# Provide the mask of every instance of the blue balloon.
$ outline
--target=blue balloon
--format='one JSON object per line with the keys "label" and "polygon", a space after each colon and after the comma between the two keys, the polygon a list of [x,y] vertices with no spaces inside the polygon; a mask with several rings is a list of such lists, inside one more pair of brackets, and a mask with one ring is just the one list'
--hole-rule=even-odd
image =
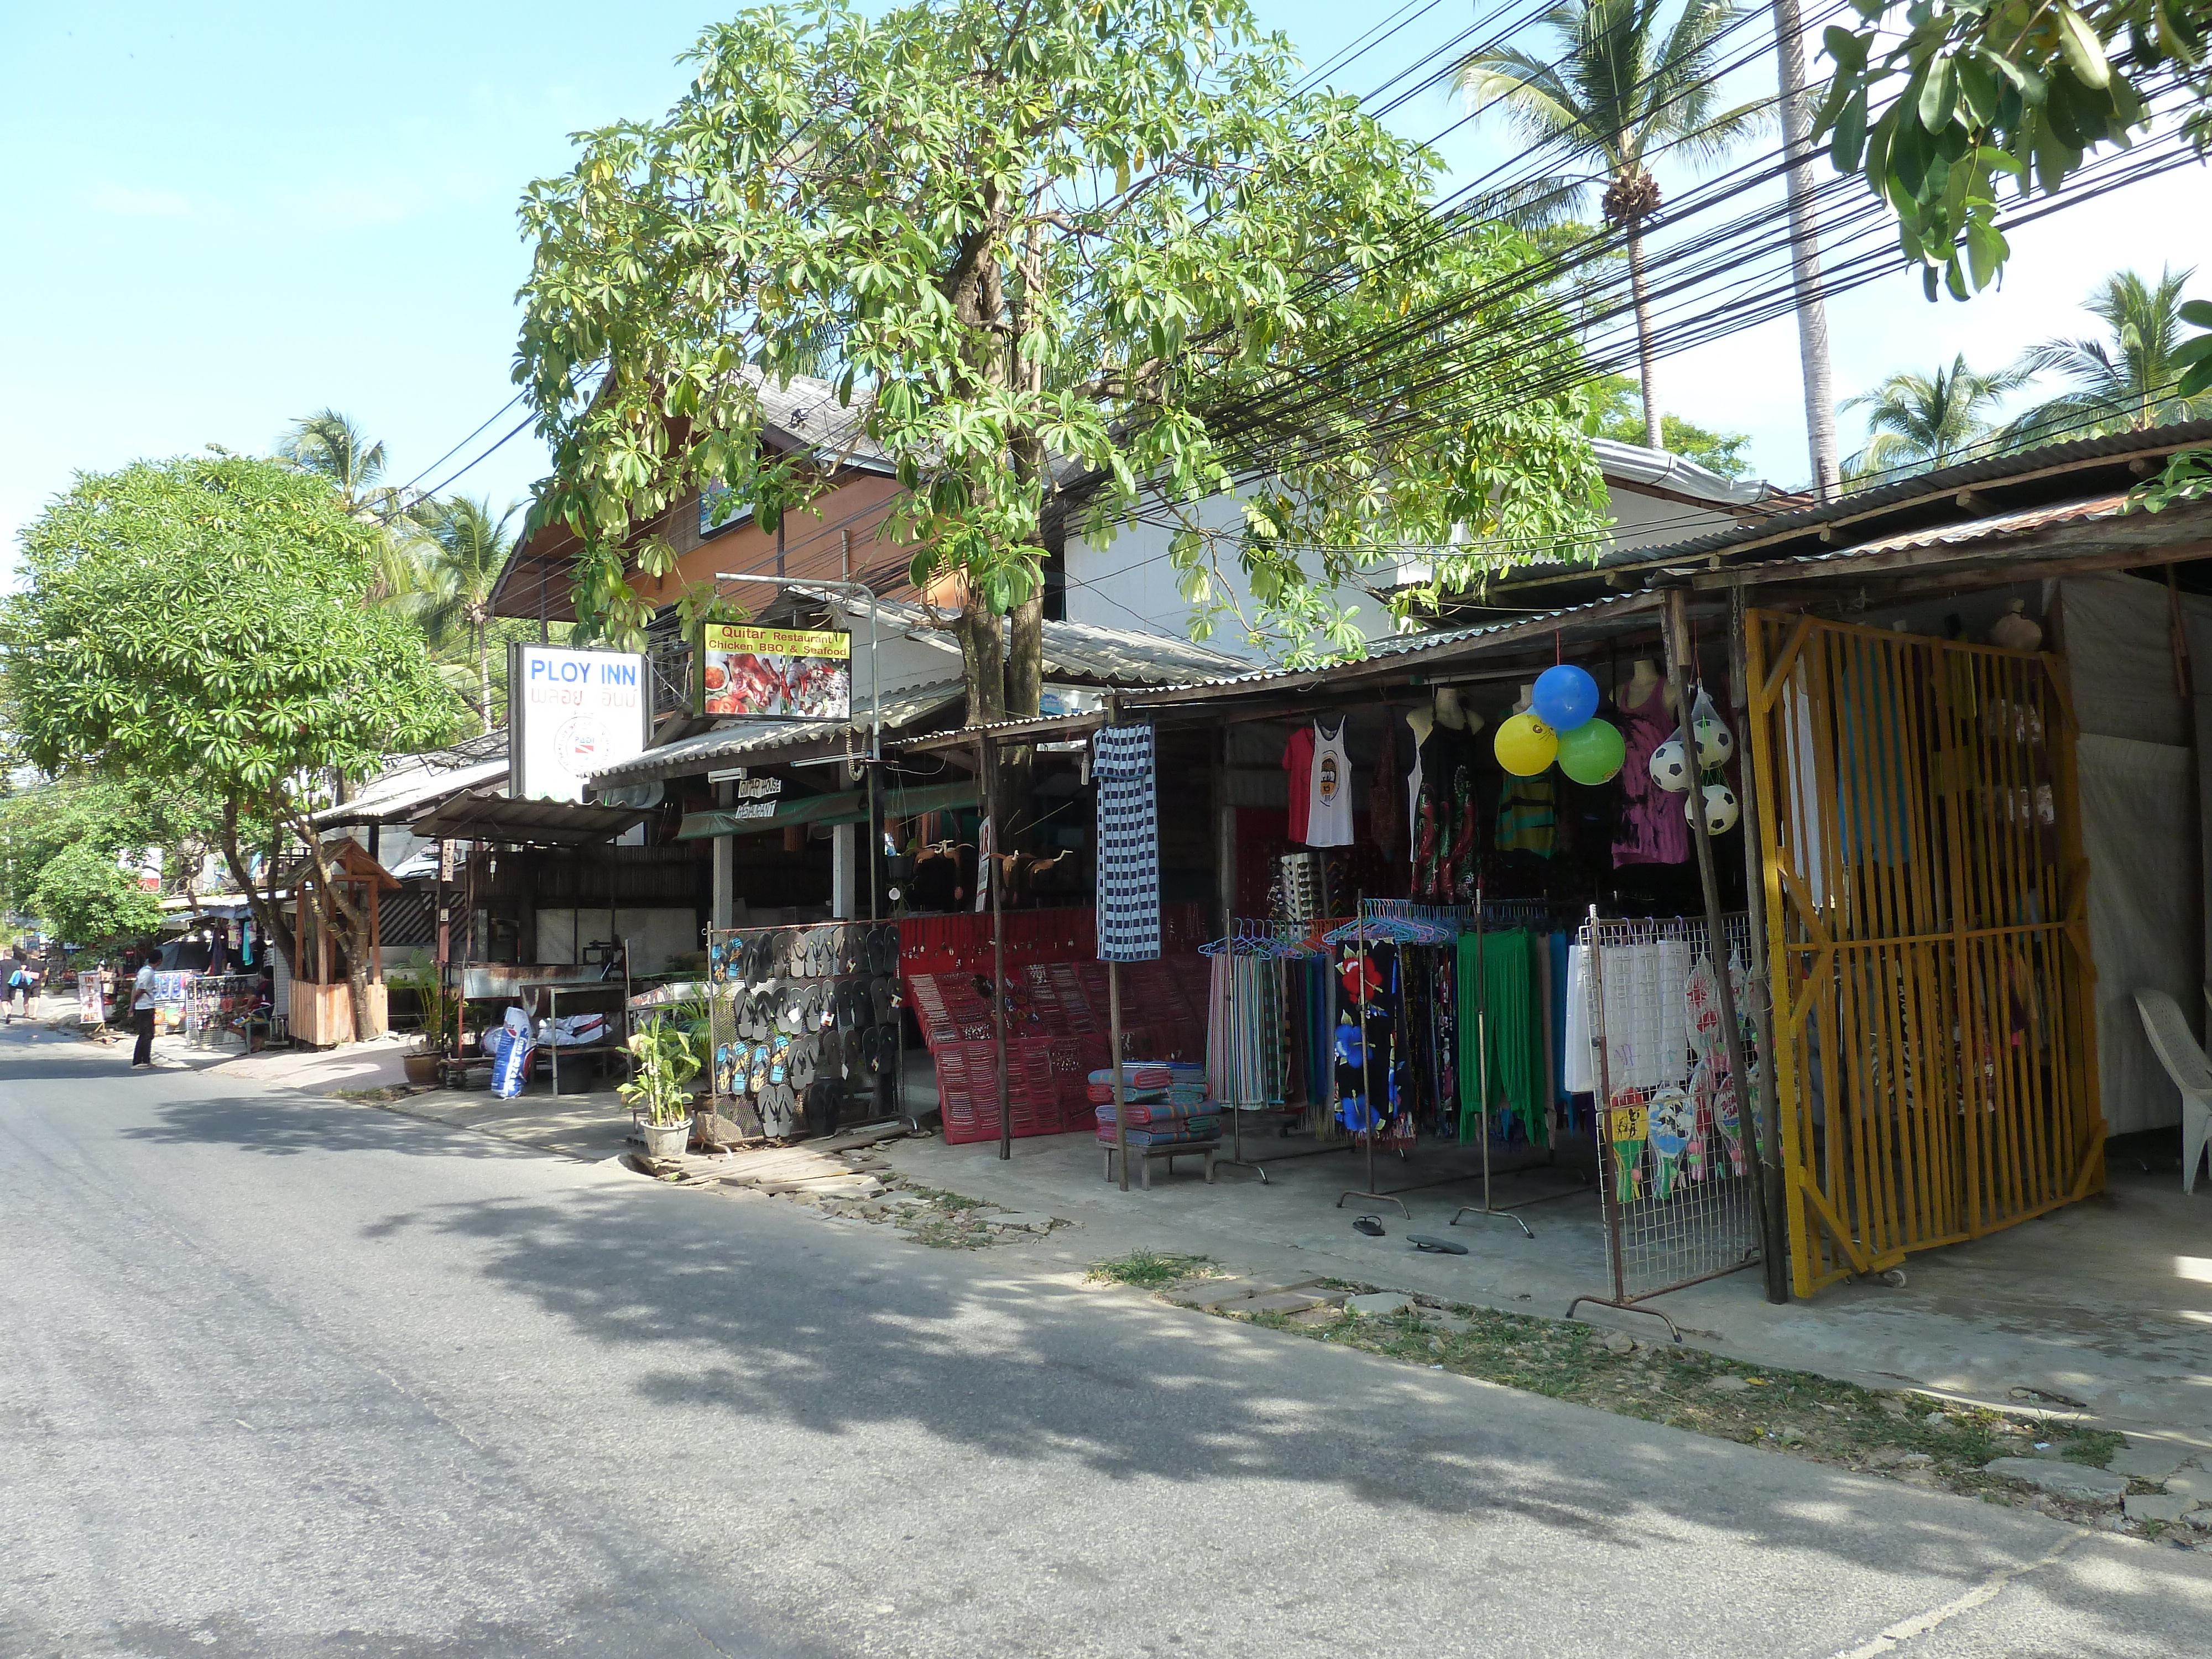
{"label": "blue balloon", "polygon": [[1596,714],[1601,695],[1595,680],[1582,667],[1561,664],[1544,671],[1535,681],[1529,711],[1556,732],[1565,732],[1583,726]]}

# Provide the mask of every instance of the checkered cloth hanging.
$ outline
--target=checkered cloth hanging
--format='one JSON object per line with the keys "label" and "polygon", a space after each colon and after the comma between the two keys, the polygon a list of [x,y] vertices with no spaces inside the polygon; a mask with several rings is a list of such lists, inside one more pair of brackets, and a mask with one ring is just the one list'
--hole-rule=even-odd
{"label": "checkered cloth hanging", "polygon": [[1154,732],[1150,724],[1107,726],[1095,735],[1092,769],[1097,787],[1097,936],[1100,961],[1133,962],[1156,960],[1161,953],[1158,823],[1154,784]]}

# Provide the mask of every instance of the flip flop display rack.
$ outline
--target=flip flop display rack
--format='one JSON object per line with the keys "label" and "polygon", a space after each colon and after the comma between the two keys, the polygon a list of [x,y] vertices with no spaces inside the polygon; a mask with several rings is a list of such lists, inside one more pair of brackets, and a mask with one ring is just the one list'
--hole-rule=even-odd
{"label": "flip flop display rack", "polygon": [[709,935],[708,967],[711,997],[715,1109],[744,1133],[775,1139],[828,1133],[840,1127],[893,1115],[902,1050],[898,968],[900,933],[896,924],[853,922],[717,931]]}

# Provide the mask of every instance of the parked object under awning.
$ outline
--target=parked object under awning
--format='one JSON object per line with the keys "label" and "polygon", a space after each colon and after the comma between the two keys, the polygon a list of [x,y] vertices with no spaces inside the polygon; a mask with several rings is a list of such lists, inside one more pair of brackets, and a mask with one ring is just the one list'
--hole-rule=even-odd
{"label": "parked object under awning", "polygon": [[451,798],[410,824],[412,833],[423,839],[456,839],[507,844],[586,845],[610,841],[644,819],[645,810],[539,799],[512,799],[501,793],[472,792]]}
{"label": "parked object under awning", "polygon": [[[813,824],[859,823],[867,822],[868,810],[866,791],[849,791],[798,799],[771,799],[684,815],[677,839],[688,839],[739,835]],[[975,806],[978,798],[975,782],[969,781],[914,788],[888,788],[883,794],[884,810],[897,817]]]}

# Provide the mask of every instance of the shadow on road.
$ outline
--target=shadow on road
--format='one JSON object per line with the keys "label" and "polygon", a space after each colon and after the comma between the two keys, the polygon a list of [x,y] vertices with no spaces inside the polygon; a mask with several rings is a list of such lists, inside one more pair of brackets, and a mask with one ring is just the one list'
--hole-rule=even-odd
{"label": "shadow on road", "polygon": [[232,1145],[272,1157],[318,1152],[383,1152],[416,1157],[484,1158],[539,1158],[539,1152],[493,1138],[348,1103],[246,1097],[175,1102],[157,1108],[157,1122],[121,1129],[120,1139],[161,1144]]}
{"label": "shadow on road", "polygon": [[[637,1356],[635,1389],[645,1400],[712,1414],[701,1433],[716,1437],[771,1419],[830,1437],[919,1431],[993,1459],[1045,1465],[1073,1460],[1118,1480],[1146,1477],[1196,1487],[1227,1478],[1328,1486],[1381,1510],[1486,1525],[1540,1519],[1624,1553],[1668,1552],[1689,1521],[1742,1531],[1747,1547],[1800,1549],[1875,1571],[1912,1568],[1966,1585],[2050,1547],[2057,1523],[1695,1436],[1420,1370],[1305,1340],[996,1268],[988,1256],[927,1255],[883,1229],[850,1230],[779,1207],[614,1188],[563,1199],[456,1204],[397,1216],[372,1230],[390,1237],[419,1229],[475,1242],[482,1272],[599,1343]],[[2163,1620],[2212,1617],[2212,1565],[2192,1555],[2134,1547],[2137,1565],[2121,1571]],[[1369,1533],[1346,1547],[1389,1551],[1388,1538]]]}

